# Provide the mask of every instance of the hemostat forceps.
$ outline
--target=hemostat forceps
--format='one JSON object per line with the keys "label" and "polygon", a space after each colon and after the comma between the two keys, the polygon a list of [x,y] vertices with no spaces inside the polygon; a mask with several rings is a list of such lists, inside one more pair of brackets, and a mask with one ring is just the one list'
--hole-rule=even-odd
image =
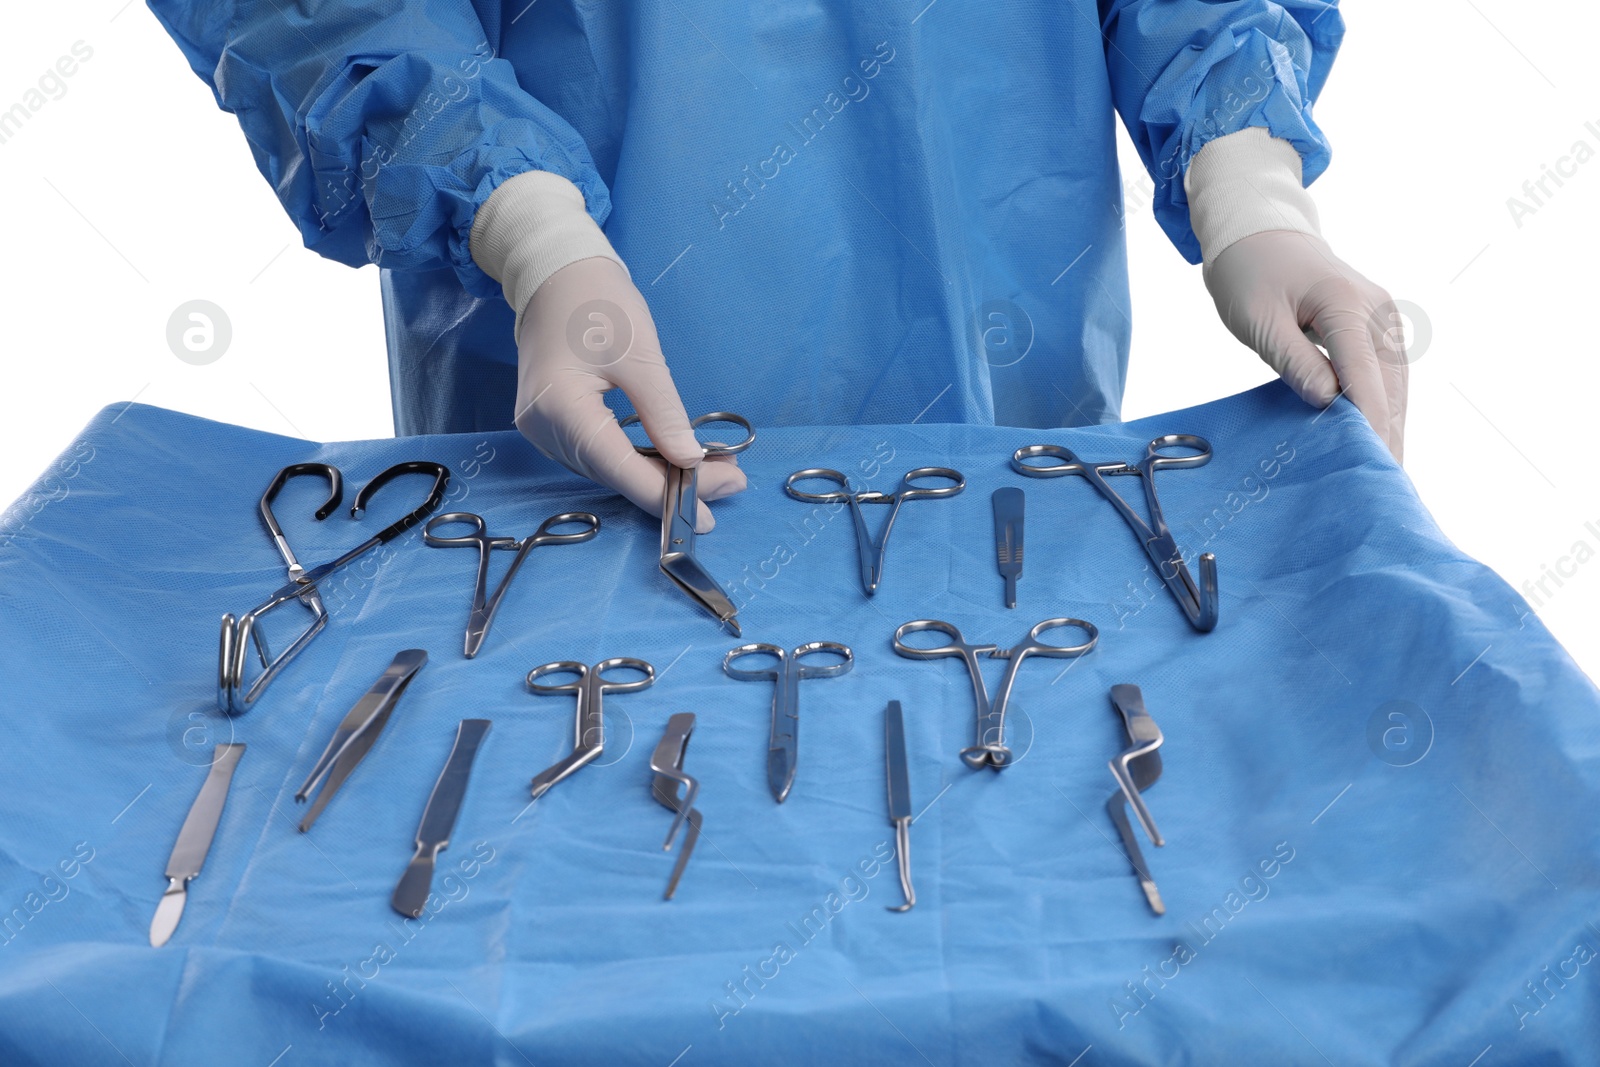
{"label": "hemostat forceps", "polygon": [[1112,793],[1107,802],[1108,813],[1118,830],[1127,853],[1151,909],[1157,916],[1165,913],[1164,905],[1133,833],[1125,806],[1131,805],[1151,842],[1159,847],[1165,844],[1142,798],[1141,791],[1148,788],[1158,780],[1162,771],[1162,762],[1158,750],[1163,742],[1163,734],[1145,709],[1140,688],[1129,683],[1112,686],[1111,697],[1114,708],[1122,717],[1131,745],[1108,763],[1119,786],[1119,791]]}
{"label": "hemostat forceps", "polygon": [[698,782],[682,770],[688,743],[694,729],[696,717],[693,712],[672,714],[650,761],[650,768],[654,774],[652,781],[652,794],[657,801],[676,814],[663,844],[663,851],[670,850],[679,829],[687,821],[688,828],[663,898],[672,899],[702,828],[702,814],[693,806],[698,794]]}
{"label": "hemostat forceps", "polygon": [[[848,673],[853,665],[853,653],[849,647],[835,642],[819,641],[804,644],[789,652],[776,645],[757,643],[740,646],[728,652],[723,662],[723,670],[731,679],[775,681],[767,766],[769,789],[778,804],[786,800],[796,776],[798,745],[799,682],[806,678],[832,677]],[[736,660],[751,655],[775,656],[779,664],[772,668],[740,668],[733,665]],[[841,662],[809,666],[801,662],[806,656],[824,654],[842,657]]]}
{"label": "hemostat forceps", "polygon": [[[666,462],[666,486],[663,507],[659,565],[662,572],[693,600],[718,618],[737,637],[741,635],[734,606],[718,584],[698,562],[695,553],[698,468],[681,468]],[[756,433],[747,419],[729,412],[714,412],[692,419],[691,426],[696,428],[709,423],[731,423],[745,430],[746,438],[735,444],[701,443],[705,457],[728,456],[743,452],[755,441]],[[660,458],[659,450],[647,445],[636,445],[634,449],[642,455]],[[629,415],[618,424],[625,427],[639,423],[638,415]]]}
{"label": "hemostat forceps", "polygon": [[[626,657],[605,659],[592,667],[576,661],[562,661],[543,664],[529,672],[525,684],[535,694],[574,694],[576,698],[574,749],[572,753],[533,778],[531,786],[532,799],[537,800],[556,784],[599,756],[604,750],[603,694],[610,692],[632,692],[647,688],[656,680],[652,665],[642,660]],[[643,673],[644,678],[626,681],[604,679],[604,672],[623,667]],[[542,684],[536,681],[547,674],[575,673],[577,680],[560,685]]]}
{"label": "hemostat forceps", "polygon": [[[315,474],[329,481],[329,497],[313,516],[321,522],[342,503],[343,483],[339,468],[319,463],[294,464],[280,470],[266,489],[259,506],[263,522],[286,564],[288,581],[260,605],[239,617],[229,614],[222,616],[218,676],[218,708],[231,715],[246,710],[324,626],[329,616],[317,590],[318,583],[366,552],[399,536],[437,508],[444,495],[449,476],[448,468],[436,462],[410,461],[396,464],[379,473],[358,492],[349,513],[358,520],[376,491],[403,474],[420,473],[433,476],[433,484],[423,504],[333,561],[308,570],[300,565],[271,509],[273,501],[290,478]],[[312,612],[312,624],[274,658],[258,625],[264,614],[289,601],[299,601]],[[244,674],[252,643],[263,671],[247,687]]]}
{"label": "hemostat forceps", "polygon": [[[557,514],[545,520],[534,534],[524,539],[488,537],[485,519],[474,513],[454,512],[436,516],[424,526],[423,540],[429,547],[476,547],[480,553],[471,608],[465,634],[465,658],[474,658],[482,646],[507,589],[530,552],[541,545],[575,544],[591,540],[598,532],[601,522],[594,514],[583,512]],[[512,550],[516,553],[492,595],[486,591],[491,552],[496,549]],[[472,533],[443,537],[435,531],[452,523],[465,523],[472,526]],[[554,533],[552,528],[568,524],[582,524],[586,529],[570,533]]]}
{"label": "hemostat forceps", "polygon": [[[1092,650],[1098,640],[1098,629],[1087,621],[1064,617],[1044,620],[1032,628],[1025,637],[1009,649],[1000,649],[994,644],[968,645],[955,625],[939,620],[918,620],[905,623],[895,631],[892,644],[897,653],[908,658],[929,659],[951,656],[963,659],[971,678],[977,714],[975,743],[960,752],[962,760],[974,770],[986,766],[999,771],[1013,762],[1013,753],[1004,745],[1004,719],[1017,673],[1024,659],[1034,655],[1062,658],[1075,658]],[[979,656],[1002,658],[1008,661],[994,700],[990,701],[980,665]],[[1088,633],[1088,640],[1072,647],[1043,643],[1039,638],[1045,631],[1066,626],[1076,627]],[[923,631],[938,632],[952,639],[948,644],[927,648],[905,645],[905,635]]]}
{"label": "hemostat forceps", "polygon": [[[1018,448],[1011,458],[1011,466],[1016,472],[1030,477],[1043,478],[1074,475],[1086,478],[1102,496],[1112,503],[1140,540],[1145,552],[1195,630],[1207,633],[1216,626],[1218,615],[1217,572],[1213,553],[1199,555],[1200,583],[1195,583],[1162,513],[1153,478],[1157,469],[1201,467],[1213,458],[1212,448],[1205,439],[1184,433],[1160,436],[1149,443],[1145,457],[1133,465],[1120,462],[1095,463],[1081,460],[1065,446],[1046,444]],[[1136,475],[1142,482],[1151,521],[1147,524],[1111,486],[1106,476]],[[1190,449],[1194,454],[1168,455],[1162,450],[1174,448]],[[1026,461],[1040,457],[1050,461],[1048,465],[1035,465]]]}
{"label": "hemostat forceps", "polygon": [[[903,502],[908,499],[948,497],[959,494],[966,486],[961,472],[941,467],[923,467],[907,472],[893,492],[855,491],[844,473],[823,468],[804,469],[791,474],[785,482],[785,491],[796,500],[817,503],[849,502],[857,543],[861,586],[868,596],[874,595],[881,581],[890,533]],[[876,540],[870,534],[861,505],[868,503],[888,503],[891,507],[881,533]],[[840,485],[840,490],[821,493],[803,492],[795,487],[797,482],[812,479],[832,481]],[[945,486],[917,486],[915,481],[928,478],[944,478],[955,484]]]}

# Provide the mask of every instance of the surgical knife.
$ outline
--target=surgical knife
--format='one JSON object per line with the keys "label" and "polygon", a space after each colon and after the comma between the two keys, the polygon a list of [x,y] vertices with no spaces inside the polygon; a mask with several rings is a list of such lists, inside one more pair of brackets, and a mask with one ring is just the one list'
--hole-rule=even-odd
{"label": "surgical knife", "polygon": [[463,800],[477,752],[492,723],[484,719],[465,719],[460,722],[454,745],[430,796],[415,837],[415,852],[397,885],[391,900],[392,907],[401,914],[413,918],[421,917],[431,890],[431,882],[438,853],[446,849]]}
{"label": "surgical knife", "polygon": [[159,903],[150,928],[149,939],[153,948],[164,945],[177,927],[185,906],[187,883],[200,873],[221,817],[236,766],[246,746],[242,743],[224,743],[216,746],[208,775],[184,822],[165,871],[169,883]]}
{"label": "surgical knife", "polygon": [[1025,497],[1021,488],[1005,487],[995,491],[992,496],[997,559],[999,571],[1005,581],[1005,598],[1007,608],[1016,608],[1017,584],[1023,569],[1023,547]]}
{"label": "surgical knife", "polygon": [[898,906],[888,906],[888,910],[900,912],[911,910],[915,903],[915,895],[910,876],[909,831],[913,816],[912,812],[902,709],[899,701],[891,701],[885,711],[885,743],[889,818],[895,829],[899,876],[906,903]]}

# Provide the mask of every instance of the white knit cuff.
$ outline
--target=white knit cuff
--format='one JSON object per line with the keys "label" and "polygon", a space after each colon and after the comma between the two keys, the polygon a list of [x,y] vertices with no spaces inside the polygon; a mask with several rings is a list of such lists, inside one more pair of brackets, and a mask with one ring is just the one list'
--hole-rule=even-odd
{"label": "white knit cuff", "polygon": [[626,268],[601,229],[586,211],[582,193],[570,180],[548,172],[528,171],[504,181],[477,210],[469,238],[472,258],[487,275],[501,283],[505,298],[515,313],[518,335],[525,310],[534,292],[551,274],[576,261],[596,257],[608,258]]}
{"label": "white knit cuff", "polygon": [[1200,244],[1204,263],[1208,266],[1232,243],[1256,233],[1271,230],[1289,230],[1320,236],[1317,208],[1302,184],[1302,163],[1300,155],[1288,141],[1272,137],[1264,127],[1250,127],[1208,142],[1190,163],[1184,181],[1192,228]]}

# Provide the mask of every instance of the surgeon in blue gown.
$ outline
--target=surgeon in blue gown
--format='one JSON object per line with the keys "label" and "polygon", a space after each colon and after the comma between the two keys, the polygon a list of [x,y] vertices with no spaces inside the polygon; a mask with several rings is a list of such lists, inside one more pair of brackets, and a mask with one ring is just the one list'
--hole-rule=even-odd
{"label": "surgeon in blue gown", "polygon": [[[1132,323],[1113,117],[1120,114],[1154,183],[1154,216],[1183,255],[1197,264],[1227,326],[1314,406],[1347,394],[1398,458],[1405,410],[1405,359],[1393,340],[1390,298],[1330,250],[1305,186],[1328,166],[1329,148],[1311,113],[1344,33],[1336,3],[1308,0],[1028,0],[1001,4],[837,0],[148,0],[197,73],[240,123],[258,164],[310,248],[339,262],[380,266],[396,428],[402,434],[519,428],[542,452],[655,512],[662,501],[661,467],[633,450],[613,413],[635,411],[664,456],[684,466],[701,462],[685,413],[736,410],[758,424],[953,422],[1048,427],[1117,420]],[[746,483],[732,458],[707,462],[698,481],[702,502],[737,492]]]}

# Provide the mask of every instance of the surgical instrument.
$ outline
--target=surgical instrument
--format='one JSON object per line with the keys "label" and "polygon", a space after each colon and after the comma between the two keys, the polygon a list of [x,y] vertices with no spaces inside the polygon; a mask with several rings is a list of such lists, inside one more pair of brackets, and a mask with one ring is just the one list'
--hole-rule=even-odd
{"label": "surgical instrument", "polygon": [[650,768],[654,774],[652,781],[652,793],[655,799],[674,813],[674,818],[663,845],[663,851],[669,851],[680,827],[687,823],[688,827],[677,860],[671,873],[663,899],[672,899],[701,830],[702,816],[694,804],[698,794],[698,781],[682,771],[688,743],[695,725],[696,715],[691,712],[673,714],[669,719],[665,731],[650,760]]}
{"label": "surgical instrument", "polygon": [[183,824],[165,871],[168,883],[154,915],[149,934],[150,946],[159,947],[165,944],[177,927],[186,903],[187,884],[201,872],[224,808],[236,766],[246,747],[243,743],[224,743],[216,746],[208,775]]}
{"label": "surgical instrument", "polygon": [[[1132,465],[1117,461],[1097,463],[1081,460],[1065,446],[1046,444],[1018,448],[1010,459],[1013,470],[1030,477],[1043,478],[1071,475],[1085,477],[1103,497],[1112,503],[1138,537],[1148,558],[1196,631],[1208,632],[1216,626],[1218,615],[1217,571],[1214,554],[1207,552],[1198,557],[1200,580],[1197,585],[1165,520],[1155,488],[1154,473],[1159,470],[1198,467],[1211,461],[1213,454],[1210,444],[1198,435],[1172,434],[1152,439],[1143,458]],[[1150,519],[1148,524],[1108,483],[1107,476],[1139,476],[1145,493]],[[1178,448],[1190,450],[1192,454],[1168,455],[1163,450]],[[1047,465],[1029,464],[1027,460],[1040,458],[1052,461]]]}
{"label": "surgical instrument", "polygon": [[[260,500],[259,512],[287,567],[287,582],[257,607],[237,618],[230,613],[222,616],[219,650],[218,708],[233,715],[247,710],[279,673],[309,644],[329,618],[317,588],[320,582],[361,555],[400,536],[439,506],[448,484],[449,470],[441,464],[425,461],[410,461],[396,464],[379,473],[358,492],[350,510],[351,518],[359,519],[375,493],[393,479],[414,472],[433,476],[432,488],[421,505],[333,561],[308,570],[299,564],[272,510],[273,501],[288,480],[302,475],[318,475],[329,481],[329,496],[313,516],[321,522],[339,506],[344,495],[341,471],[331,465],[311,463],[294,464],[279,470]],[[258,625],[265,614],[288,601],[298,601],[312,612],[312,624],[274,658]],[[244,674],[252,643],[263,670],[247,687]]]}
{"label": "surgical instrument", "polygon": [[[533,693],[543,695],[574,694],[576,698],[574,749],[572,753],[532,778],[531,798],[537,800],[556,784],[599,756],[603,752],[605,739],[602,700],[604,693],[638,691],[649,687],[655,680],[654,668],[648,662],[628,657],[613,657],[591,667],[577,661],[561,661],[544,664],[530,671],[526,679],[527,688]],[[603,675],[612,669],[627,669],[641,672],[645,677],[636,680],[609,681]],[[540,683],[536,680],[548,674],[570,673],[578,676],[575,681],[557,685]]]}
{"label": "surgical instrument", "polygon": [[[959,494],[966,486],[961,472],[943,467],[922,467],[907,472],[893,492],[856,491],[844,473],[826,468],[804,469],[791,474],[785,482],[785,491],[794,499],[815,503],[849,502],[857,544],[861,586],[868,597],[873,596],[881,582],[888,543],[895,520],[904,501],[909,499],[950,497]],[[891,505],[887,519],[878,538],[874,539],[869,532],[861,504],[882,503]],[[820,493],[802,492],[795,483],[813,479],[831,481],[841,486],[839,490]],[[941,477],[955,484],[941,486],[917,486],[916,480]]]}
{"label": "surgical instrument", "polygon": [[323,809],[376,742],[400,699],[417,673],[427,663],[427,653],[419,648],[399,652],[370,689],[362,696],[341,721],[315,765],[295,795],[296,803],[304,803],[319,783],[326,779],[299,826],[301,833],[309,831]]}
{"label": "surgical instrument", "polygon": [[421,917],[431,890],[431,882],[438,854],[448,847],[455,822],[463,802],[477,752],[491,725],[487,719],[465,719],[460,721],[454,742],[444,767],[431,792],[415,836],[415,850],[392,895],[391,906],[402,915],[414,918]]}
{"label": "surgical instrument", "polygon": [[[694,601],[718,618],[737,637],[742,636],[734,605],[718,584],[700,564],[695,556],[698,468],[683,468],[665,462],[666,485],[663,504],[659,564],[660,570]],[[743,452],[755,441],[756,433],[747,419],[729,412],[714,412],[693,419],[690,426],[696,429],[708,423],[730,423],[744,429],[746,437],[736,444],[700,443],[704,457],[730,456]],[[647,445],[636,445],[635,450],[644,456],[660,458],[659,450]],[[625,427],[639,423],[638,415],[629,415],[618,424]]]}
{"label": "surgical instrument", "polygon": [[[477,547],[479,555],[475,586],[465,637],[464,656],[468,659],[474,658],[481,648],[507,589],[528,555],[534,548],[546,545],[576,544],[593,539],[599,531],[600,519],[588,512],[563,513],[546,518],[533,535],[521,540],[488,536],[485,520],[479,515],[465,512],[452,512],[434,516],[424,528],[423,541],[431,547]],[[509,567],[491,595],[486,592],[491,552],[497,549],[515,551]],[[453,523],[466,523],[472,527],[472,533],[444,537],[435,531]],[[587,528],[577,532],[559,533],[552,532],[556,526],[581,524]]]}
{"label": "surgical instrument", "polygon": [[[903,624],[895,632],[892,645],[897,653],[908,658],[927,659],[949,656],[962,658],[971,676],[977,715],[975,744],[960,751],[961,758],[970,767],[976,769],[988,766],[997,771],[1014,762],[1012,751],[1004,745],[1005,716],[1018,670],[1025,658],[1035,655],[1062,658],[1076,658],[1092,650],[1097,642],[1099,630],[1086,620],[1062,617],[1044,620],[1032,628],[1027,635],[1009,649],[1001,649],[992,644],[968,645],[955,625],[939,620],[917,620]],[[1008,660],[994,701],[989,699],[979,660],[984,655]],[[1088,633],[1088,641],[1072,646],[1052,645],[1039,640],[1047,630],[1071,626]],[[925,648],[906,645],[903,640],[908,634],[925,631],[942,633],[951,639],[948,644]]]}
{"label": "surgical instrument", "polygon": [[[799,682],[804,679],[838,676],[849,672],[853,665],[853,654],[849,646],[829,641],[817,641],[801,645],[787,653],[779,646],[761,643],[745,644],[729,651],[723,660],[723,670],[729,677],[739,680],[761,680],[774,682],[767,767],[769,788],[776,802],[783,804],[794,782],[797,764],[798,742]],[[751,655],[768,655],[776,658],[779,664],[774,668],[740,668],[733,665],[736,660]],[[824,654],[842,657],[839,662],[822,665],[807,665],[802,662],[805,656]]]}
{"label": "surgical instrument", "polygon": [[1126,808],[1131,804],[1152,843],[1158,847],[1165,845],[1140,795],[1158,780],[1162,771],[1162,761],[1158,751],[1164,737],[1145,708],[1139,687],[1127,684],[1112,686],[1111,699],[1115,710],[1121,714],[1131,746],[1110,761],[1109,765],[1120,789],[1111,794],[1107,802],[1108,812],[1118,831],[1150,908],[1157,916],[1165,913],[1164,905],[1134,835]]}
{"label": "surgical instrument", "polygon": [[885,710],[885,725],[886,772],[889,820],[895,829],[898,871],[905,902],[898,906],[887,906],[887,910],[902,912],[910,910],[915,904],[916,899],[910,876],[909,832],[913,817],[912,813],[902,708],[899,701],[891,701]]}
{"label": "surgical instrument", "polygon": [[998,567],[1005,584],[1005,600],[1007,608],[1016,608],[1017,584],[1023,569],[1025,496],[1021,488],[1003,487],[992,494],[992,502]]}

